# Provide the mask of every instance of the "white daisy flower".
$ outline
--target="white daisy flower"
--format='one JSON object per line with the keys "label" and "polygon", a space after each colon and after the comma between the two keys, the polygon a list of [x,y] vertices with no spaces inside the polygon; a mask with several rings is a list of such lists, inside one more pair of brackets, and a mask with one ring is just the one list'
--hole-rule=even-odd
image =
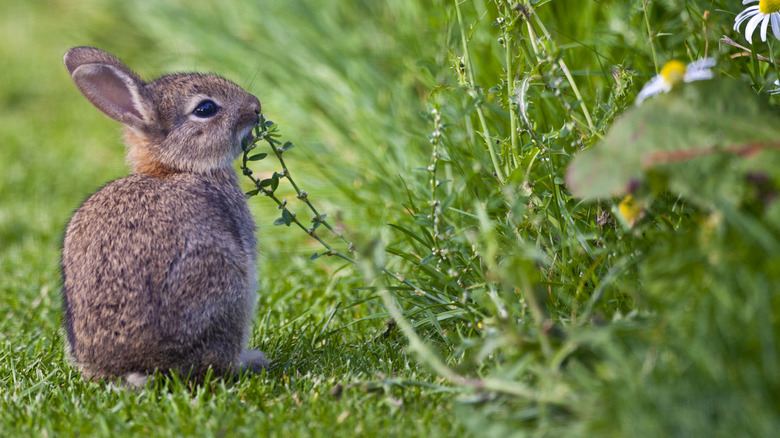
{"label": "white daisy flower", "polygon": [[780,79],[773,81],[774,88],[769,89],[768,92],[771,95],[780,95]]}
{"label": "white daisy flower", "polygon": [[713,75],[711,69],[716,63],[715,59],[707,57],[690,63],[686,66],[683,62],[676,60],[668,61],[662,68],[659,74],[649,81],[642,89],[637,96],[636,103],[637,105],[641,104],[643,100],[650,96],[664,92],[669,92],[673,87],[681,82],[690,82],[700,80],[712,79]]}
{"label": "white daisy flower", "polygon": [[763,42],[766,42],[768,25],[771,21],[772,31],[776,39],[780,39],[780,0],[743,0],[742,5],[758,2],[758,5],[754,5],[747,8],[736,16],[733,30],[738,31],[741,24],[746,21],[745,36],[748,42],[752,44],[752,36],[759,23],[761,23],[760,35]]}

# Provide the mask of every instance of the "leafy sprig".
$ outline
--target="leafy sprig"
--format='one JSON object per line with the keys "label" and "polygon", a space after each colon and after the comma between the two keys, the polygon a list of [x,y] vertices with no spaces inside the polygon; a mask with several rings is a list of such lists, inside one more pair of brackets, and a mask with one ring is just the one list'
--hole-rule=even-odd
{"label": "leafy sprig", "polygon": [[[261,115],[260,122],[254,127],[254,136],[242,142],[243,155],[241,169],[242,173],[252,181],[255,188],[245,193],[249,197],[260,194],[273,200],[281,211],[281,215],[273,224],[278,225],[296,225],[310,236],[324,246],[326,250],[323,254],[316,253],[310,258],[315,259],[322,255],[335,256],[355,264],[355,259],[331,246],[317,232],[322,225],[347,244],[347,253],[353,253],[356,247],[345,236],[326,221],[326,214],[321,214],[311,202],[307,191],[301,190],[292,177],[283,158],[283,154],[295,146],[291,141],[281,142],[278,125]],[[298,219],[296,213],[288,208],[287,200],[278,198],[276,193],[281,179],[287,179],[296,192],[296,198],[302,201],[314,214],[311,220],[312,225],[307,227]],[[264,160],[269,154],[261,152],[250,155],[262,140],[266,142],[281,165],[282,170],[273,173],[271,177],[260,180],[253,176],[253,172],[248,166],[249,162]]]}
{"label": "leafy sprig", "polygon": [[[267,120],[261,113],[259,123],[255,126],[253,137],[242,142],[242,163],[240,167],[243,174],[252,181],[254,188],[244,194],[249,198],[260,194],[271,199],[281,211],[281,216],[274,221],[274,225],[283,225],[290,226],[294,224],[320,243],[326,250],[322,253],[315,253],[310,259],[315,259],[325,255],[338,257],[353,264],[358,262],[357,258],[348,254],[358,254],[355,243],[346,238],[344,234],[333,227],[326,219],[327,215],[319,212],[309,198],[308,192],[301,189],[294,180],[283,158],[283,154],[294,147],[293,143],[289,141],[282,142],[278,126],[273,121]],[[313,224],[308,227],[299,220],[295,212],[290,210],[286,199],[281,199],[275,194],[282,179],[288,180],[296,192],[296,198],[302,201],[314,214],[311,220]],[[253,171],[249,167],[249,162],[260,161],[268,157],[268,153],[251,153],[257,149],[259,143],[263,141],[268,144],[283,169],[273,173],[271,177],[263,179],[256,178]],[[428,295],[420,287],[414,284],[402,275],[392,272],[383,266],[377,266],[378,270],[401,283],[410,290],[421,295]],[[328,243],[318,234],[318,229],[322,226],[329,230],[347,245],[346,252],[338,250]],[[440,301],[439,304],[453,304]]]}

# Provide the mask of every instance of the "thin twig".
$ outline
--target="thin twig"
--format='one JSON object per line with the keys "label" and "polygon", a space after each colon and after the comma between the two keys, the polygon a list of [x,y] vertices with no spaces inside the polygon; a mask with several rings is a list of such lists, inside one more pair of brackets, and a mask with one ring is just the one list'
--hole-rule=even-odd
{"label": "thin twig", "polygon": [[[730,55],[731,58],[748,57],[752,57],[754,52],[750,49],[737,43],[731,39],[725,36],[723,36],[719,41],[723,43],[740,49],[744,52]],[[766,62],[771,64],[780,65],[780,61],[776,61],[761,55],[756,54],[757,59],[760,61]]]}

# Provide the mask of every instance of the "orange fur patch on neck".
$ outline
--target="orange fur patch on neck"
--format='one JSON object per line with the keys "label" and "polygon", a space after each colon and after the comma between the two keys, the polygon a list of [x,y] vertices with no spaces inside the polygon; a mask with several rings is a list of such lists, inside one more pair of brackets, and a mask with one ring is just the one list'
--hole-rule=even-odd
{"label": "orange fur patch on neck", "polygon": [[180,172],[162,163],[161,163],[152,151],[149,140],[131,129],[125,127],[124,134],[124,141],[128,148],[126,159],[131,164],[133,173],[147,175],[159,178],[166,178]]}

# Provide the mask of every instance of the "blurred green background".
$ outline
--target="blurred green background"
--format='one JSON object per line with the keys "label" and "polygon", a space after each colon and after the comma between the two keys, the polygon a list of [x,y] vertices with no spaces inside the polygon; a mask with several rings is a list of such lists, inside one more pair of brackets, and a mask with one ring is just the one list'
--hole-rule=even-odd
{"label": "blurred green background", "polygon": [[[410,26],[410,20],[432,16],[419,13],[424,6],[415,2],[353,2],[347,7],[334,8],[301,1],[254,2],[230,1],[174,2],[89,0],[85,1],[9,1],[0,6],[1,27],[6,44],[1,48],[0,95],[7,115],[1,123],[0,188],[3,204],[0,226],[3,248],[14,247],[31,238],[56,247],[59,232],[82,199],[107,181],[126,174],[119,125],[102,115],[78,94],[60,61],[65,51],[75,45],[92,45],[113,53],[147,80],[168,72],[187,71],[216,72],[232,80],[260,98],[266,116],[281,125],[284,135],[298,146],[290,163],[302,185],[328,211],[350,211],[356,203],[372,208],[384,202],[348,189],[379,182],[392,184],[395,174],[420,160],[420,143],[412,137],[426,125],[417,114],[424,109],[424,97],[430,84],[421,83],[433,67],[417,63],[438,50],[426,22]],[[262,226],[261,240],[274,239],[278,230]],[[395,21],[406,23],[402,29],[417,29],[413,35],[396,32]],[[261,199],[253,203],[261,223],[264,216]],[[359,220],[363,215],[344,214],[345,221]]]}

